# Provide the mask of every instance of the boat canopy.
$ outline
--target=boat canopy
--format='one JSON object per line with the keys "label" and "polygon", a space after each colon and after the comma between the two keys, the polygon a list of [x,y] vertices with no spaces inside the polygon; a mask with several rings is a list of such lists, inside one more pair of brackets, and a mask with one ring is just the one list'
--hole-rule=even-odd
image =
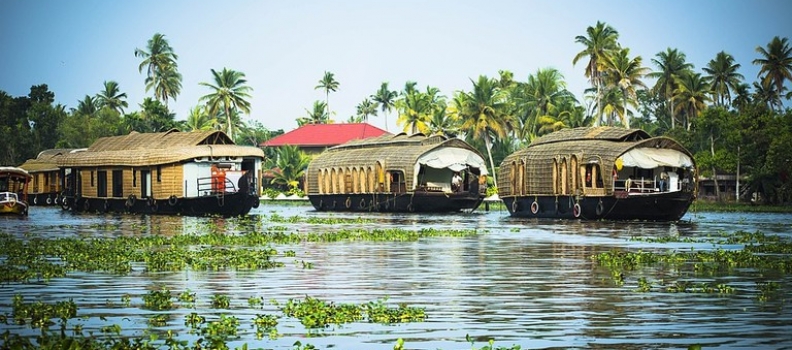
{"label": "boat canopy", "polygon": [[430,151],[418,158],[417,163],[423,165],[438,169],[442,169],[447,168],[456,172],[461,171],[469,167],[478,168],[482,176],[488,174],[484,159],[474,152],[467,149],[446,147]]}
{"label": "boat canopy", "polygon": [[691,158],[684,153],[677,150],[664,148],[653,148],[641,147],[639,148],[634,148],[620,156],[622,166],[631,167],[636,167],[646,169],[650,169],[667,166],[667,167],[690,168],[694,165]]}

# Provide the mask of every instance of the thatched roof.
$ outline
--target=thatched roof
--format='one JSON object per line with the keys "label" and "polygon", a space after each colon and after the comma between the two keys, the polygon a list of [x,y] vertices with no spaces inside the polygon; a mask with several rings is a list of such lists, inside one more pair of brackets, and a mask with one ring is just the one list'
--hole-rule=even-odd
{"label": "thatched roof", "polygon": [[133,132],[127,135],[100,138],[84,151],[78,150],[65,155],[58,160],[58,166],[104,166],[108,165],[125,166],[137,166],[156,165],[174,163],[201,157],[256,157],[265,158],[262,150],[256,147],[235,145],[226,134],[221,131],[206,131],[180,132],[174,129],[166,132],[158,133],[141,133]]}
{"label": "thatched roof", "polygon": [[0,173],[7,174],[9,174],[11,178],[12,177],[21,177],[30,178],[31,176],[26,170],[18,167],[14,167],[0,166]]}
{"label": "thatched roof", "polygon": [[26,170],[31,173],[58,171],[57,161],[62,155],[69,153],[73,149],[48,149],[39,153],[35,159],[29,159],[19,167]]}
{"label": "thatched roof", "polygon": [[[566,129],[540,137],[527,147],[515,152],[504,159],[499,170],[499,192],[503,195],[510,195],[511,191],[509,178],[513,172],[513,164],[525,163],[526,174],[525,179],[527,188],[531,194],[553,194],[552,171],[554,162],[570,164],[575,161],[579,164],[599,164],[602,172],[609,174],[619,156],[632,149],[641,147],[671,149],[679,151],[692,158],[692,154],[675,140],[667,137],[652,137],[643,130],[607,127],[583,128]],[[610,181],[604,181],[607,191],[612,190]]]}
{"label": "thatched roof", "polygon": [[404,133],[389,135],[358,140],[354,140],[344,144],[330,148],[313,159],[309,166],[307,175],[309,184],[316,184],[318,175],[317,169],[330,168],[374,168],[378,161],[386,169],[400,169],[404,171],[407,182],[407,187],[410,188],[416,162],[423,155],[432,150],[445,147],[463,148],[483,157],[477,150],[462,140],[455,138],[450,138],[441,135],[427,136],[420,134],[408,135]]}

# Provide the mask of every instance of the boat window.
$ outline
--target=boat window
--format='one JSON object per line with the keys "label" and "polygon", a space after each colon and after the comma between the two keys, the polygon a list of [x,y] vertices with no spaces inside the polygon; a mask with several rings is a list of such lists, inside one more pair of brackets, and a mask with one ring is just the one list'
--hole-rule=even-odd
{"label": "boat window", "polygon": [[123,170],[114,170],[112,173],[112,191],[113,197],[123,197]]}
{"label": "boat window", "polygon": [[390,179],[390,192],[401,193],[406,192],[406,185],[404,176],[404,172],[399,170],[394,171],[388,171]]}
{"label": "boat window", "polygon": [[105,171],[97,171],[97,197],[107,197],[107,172]]}

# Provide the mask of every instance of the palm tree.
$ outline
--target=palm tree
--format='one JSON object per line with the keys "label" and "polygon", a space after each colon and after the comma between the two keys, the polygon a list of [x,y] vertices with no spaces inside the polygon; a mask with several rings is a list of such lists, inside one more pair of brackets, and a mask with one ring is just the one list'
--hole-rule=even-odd
{"label": "palm tree", "polygon": [[153,89],[155,97],[162,101],[167,108],[168,102],[169,97],[173,97],[174,101],[181,90],[181,82],[182,78],[181,74],[177,72],[175,66],[172,66],[159,72],[159,79],[155,80],[147,80],[146,90]]}
{"label": "palm tree", "polygon": [[[784,83],[786,79],[792,81],[792,49],[788,43],[788,38],[781,38],[777,36],[768,43],[767,48],[757,47],[756,50],[763,58],[753,60],[753,64],[761,66],[758,77],[762,77],[763,86],[773,86],[776,91],[779,95],[784,91]],[[778,102],[779,112],[783,106]]]}
{"label": "palm tree", "polygon": [[169,97],[175,99],[180,92],[182,78],[177,69],[177,56],[163,34],[155,33],[153,37],[147,42],[147,51],[137,48],[135,49],[134,53],[136,57],[142,57],[143,59],[139,66],[140,73],[145,67],[147,71],[146,86],[146,92],[153,88],[155,91],[155,98],[164,102],[166,106]]}
{"label": "palm tree", "polygon": [[239,72],[225,68],[219,73],[213,69],[210,69],[214,79],[214,84],[201,82],[200,85],[206,86],[213,90],[213,92],[201,97],[199,101],[206,101],[208,106],[210,115],[215,116],[218,114],[218,110],[222,107],[226,118],[226,125],[229,138],[233,139],[231,114],[231,110],[239,109],[246,113],[250,114],[250,104],[246,99],[252,97],[248,94],[253,89],[246,84],[245,73]]}
{"label": "palm tree", "polygon": [[358,116],[362,117],[363,122],[368,122],[368,116],[377,116],[377,110],[378,106],[376,102],[373,102],[367,98],[366,98],[356,107]]}
{"label": "palm tree", "polygon": [[428,87],[425,93],[415,89],[416,82],[406,82],[405,89],[402,93],[402,98],[396,101],[396,107],[400,114],[397,120],[397,125],[403,125],[403,131],[413,133],[429,133],[429,122],[435,109],[440,108],[444,108],[444,98],[440,96],[438,88]]}
{"label": "palm tree", "polygon": [[[609,53],[619,47],[617,42],[619,35],[617,31],[607,24],[598,21],[595,27],[587,27],[587,36],[577,36],[574,41],[582,44],[586,47],[573,58],[573,65],[583,58],[588,56],[589,60],[585,70],[585,75],[590,81],[593,87],[597,89],[597,95],[596,99],[599,100],[602,96],[603,79],[602,74],[602,62]],[[595,125],[599,125],[599,121],[603,112],[599,109],[595,121]]]}
{"label": "palm tree", "polygon": [[624,110],[622,123],[628,130],[630,127],[630,119],[627,110],[628,103],[637,107],[635,88],[636,86],[646,88],[646,86],[641,79],[648,74],[649,69],[643,66],[641,56],[637,56],[631,60],[629,57],[629,48],[622,48],[605,57],[604,65],[606,68],[608,83],[618,87],[622,93],[624,101]]}
{"label": "palm tree", "polygon": [[518,84],[513,90],[512,97],[517,107],[517,112],[520,117],[522,126],[520,138],[531,140],[537,135],[536,125],[540,117],[547,116],[550,110],[564,101],[569,99],[574,100],[574,96],[566,88],[563,75],[557,70],[553,68],[540,69],[534,74],[530,75],[525,83]]}
{"label": "palm tree", "polygon": [[273,170],[274,177],[271,181],[272,184],[278,184],[287,186],[291,189],[299,188],[299,181],[304,175],[305,170],[310,162],[310,158],[295,145],[279,146],[275,157],[268,160],[266,167]]}
{"label": "palm tree", "polygon": [[692,71],[694,65],[686,62],[686,55],[676,49],[667,48],[665,52],[658,53],[652,61],[658,69],[657,71],[648,73],[648,77],[657,79],[656,83],[652,89],[655,94],[661,95],[665,98],[671,118],[671,128],[675,128],[674,105],[674,92],[677,88],[677,79],[688,72]]}
{"label": "palm tree", "polygon": [[86,116],[93,117],[97,111],[97,107],[96,98],[86,95],[83,100],[78,100],[77,108],[72,111],[75,114]]}
{"label": "palm tree", "polygon": [[375,95],[371,95],[372,100],[377,103],[378,103],[381,109],[384,114],[385,120],[385,126],[386,132],[388,129],[387,116],[390,112],[395,106],[395,101],[399,94],[395,91],[390,91],[388,88],[388,82],[383,82],[380,88]]}
{"label": "palm tree", "polygon": [[781,103],[779,94],[772,83],[761,80],[762,81],[757,82],[753,82],[754,89],[753,98],[754,102],[758,103],[765,106],[769,109],[773,109],[773,107]]}
{"label": "palm tree", "polygon": [[711,84],[708,78],[703,76],[699,73],[688,72],[677,79],[678,88],[675,91],[674,97],[677,103],[676,109],[686,114],[686,128],[690,131],[691,121],[696,117],[706,108],[706,104],[712,100],[709,96],[713,93],[710,88]]}
{"label": "palm tree", "polygon": [[326,94],[326,99],[325,103],[327,108],[327,112],[328,118],[331,114],[329,104],[329,92],[331,91],[336,92],[340,84],[334,78],[334,74],[325,70],[323,78],[319,81],[319,85],[316,86],[315,89],[323,89]]}
{"label": "palm tree", "polygon": [[431,135],[439,134],[451,137],[455,137],[459,132],[459,122],[457,118],[453,113],[453,109],[446,107],[444,108],[435,108],[428,121],[428,133]]}
{"label": "palm tree", "polygon": [[297,118],[298,126],[302,126],[308,124],[326,124],[331,123],[328,116],[325,102],[317,100],[313,105],[313,109],[311,110],[306,109],[308,116],[303,118]]}
{"label": "palm tree", "polygon": [[198,105],[191,109],[187,119],[182,126],[184,126],[183,130],[188,131],[208,130],[212,130],[217,123],[217,119],[210,117],[206,110],[205,106]]}
{"label": "palm tree", "polygon": [[512,123],[510,115],[504,113],[508,106],[507,98],[509,94],[498,87],[498,81],[480,75],[477,82],[472,81],[474,91],[464,94],[461,100],[462,106],[458,106],[461,123],[460,130],[468,134],[475,139],[483,139],[487,151],[495,185],[497,189],[497,180],[495,176],[495,168],[491,150],[493,142],[492,137],[505,138]]}
{"label": "palm tree", "polygon": [[104,81],[104,90],[97,94],[96,101],[98,107],[107,107],[118,112],[121,116],[124,113],[123,108],[128,107],[128,103],[123,99],[127,98],[127,93],[120,93],[118,83],[114,81]]}
{"label": "palm tree", "polygon": [[725,106],[727,101],[731,104],[731,91],[736,90],[738,86],[744,78],[741,74],[737,72],[741,65],[736,63],[733,56],[722,51],[716,55],[715,59],[711,60],[703,70],[707,73],[712,84],[711,88],[714,94],[716,106]]}

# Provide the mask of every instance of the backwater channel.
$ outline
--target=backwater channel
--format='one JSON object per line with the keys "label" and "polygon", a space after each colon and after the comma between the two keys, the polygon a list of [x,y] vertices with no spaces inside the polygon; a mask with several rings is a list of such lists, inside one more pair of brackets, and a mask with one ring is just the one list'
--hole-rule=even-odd
{"label": "backwater channel", "polygon": [[[323,349],[392,349],[400,337],[406,349],[478,349],[494,338],[496,347],[531,349],[601,348],[608,349],[684,348],[697,343],[705,348],[792,349],[792,276],[787,272],[746,268],[723,268],[704,273],[688,265],[651,264],[624,271],[609,269],[591,257],[609,251],[685,252],[743,248],[741,244],[720,243],[720,239],[740,231],[757,232],[792,240],[792,214],[689,212],[680,223],[667,223],[563,221],[509,218],[505,209],[446,215],[366,214],[315,212],[310,206],[266,202],[244,219],[202,218],[136,215],[71,214],[57,208],[33,207],[27,219],[0,218],[0,231],[20,239],[72,237],[124,237],[128,236],[202,234],[209,227],[227,234],[244,235],[247,231],[321,234],[343,230],[476,230],[474,235],[423,237],[416,240],[349,240],[272,244],[283,267],[247,270],[228,269],[195,271],[189,268],[173,272],[148,272],[143,264],[134,264],[131,273],[75,272],[47,281],[7,282],[0,285],[0,313],[9,316],[0,331],[36,336],[40,330],[11,322],[13,296],[22,295],[25,301],[51,303],[72,299],[79,308],[77,317],[68,321],[67,334],[78,324],[84,334],[102,335],[101,327],[117,324],[122,335],[144,337],[174,331],[178,339],[194,341],[200,336],[190,333],[184,318],[194,312],[210,320],[229,314],[239,319],[238,335],[227,343],[233,348],[247,344],[249,348],[294,349],[296,341]],[[361,304],[381,300],[391,308],[400,304],[425,309],[425,321],[390,324],[370,323],[365,320],[307,330],[298,319],[286,316],[271,301],[283,304],[292,299],[304,300],[307,296],[338,304]],[[168,288],[175,296],[187,290],[196,294],[196,303],[164,311],[142,309],[144,295],[159,288]],[[251,319],[262,314],[277,315],[277,336],[257,338]],[[212,308],[210,300],[218,293],[230,297],[228,308]],[[729,286],[729,292],[698,291],[691,287],[701,284]],[[690,282],[691,290],[673,293],[667,287],[679,281]],[[166,324],[151,325],[148,318],[159,313],[168,313]],[[757,285],[772,282],[779,288],[763,297]],[[650,291],[638,291],[642,277],[652,285]],[[261,304],[250,304],[251,299],[263,300]]]}

